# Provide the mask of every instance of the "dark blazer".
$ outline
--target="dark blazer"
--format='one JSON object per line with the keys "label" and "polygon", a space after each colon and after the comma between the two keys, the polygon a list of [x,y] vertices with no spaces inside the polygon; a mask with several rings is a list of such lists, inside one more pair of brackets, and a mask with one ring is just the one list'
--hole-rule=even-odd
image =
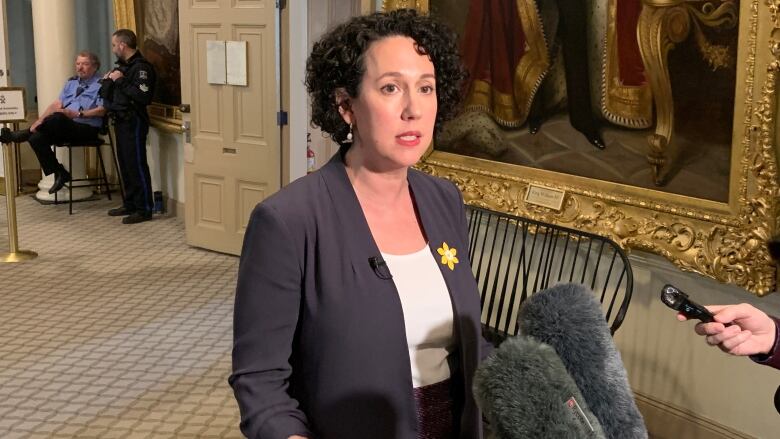
{"label": "dark blazer", "polygon": [[[239,404],[242,432],[249,438],[284,439],[295,433],[313,438],[336,439],[365,438],[416,439],[416,413],[402,307],[393,281],[386,276],[385,267],[374,268],[369,259],[381,256],[345,170],[342,156],[338,153],[320,170],[289,185],[254,208],[246,233],[239,269],[234,316],[233,373],[229,380]],[[437,250],[445,242],[457,251],[458,262],[452,270],[439,264],[452,299],[458,348],[450,359],[459,438],[481,438],[481,417],[471,392],[473,374],[488,345],[481,337],[479,296],[468,258],[467,224],[461,194],[452,183],[410,169],[408,180],[432,254],[441,263]]]}

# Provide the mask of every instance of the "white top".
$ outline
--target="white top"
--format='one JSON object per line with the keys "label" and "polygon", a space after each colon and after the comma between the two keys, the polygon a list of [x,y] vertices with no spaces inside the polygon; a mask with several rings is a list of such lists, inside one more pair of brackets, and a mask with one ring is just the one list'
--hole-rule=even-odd
{"label": "white top", "polygon": [[455,336],[453,330],[453,321],[454,317],[450,295],[439,267],[427,244],[423,249],[410,254],[400,255],[382,254],[398,291],[403,310],[413,383],[414,388],[441,382],[451,377],[447,357],[455,345]]}

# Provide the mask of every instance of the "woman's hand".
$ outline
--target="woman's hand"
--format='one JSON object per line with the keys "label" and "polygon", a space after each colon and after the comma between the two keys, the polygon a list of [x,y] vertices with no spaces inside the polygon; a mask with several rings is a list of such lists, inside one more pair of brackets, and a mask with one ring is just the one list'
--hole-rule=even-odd
{"label": "woman's hand", "polygon": [[309,439],[305,437],[297,435],[292,435],[294,436],[289,436],[288,439]]}
{"label": "woman's hand", "polygon": [[[714,314],[715,322],[707,323],[698,323],[695,328],[696,333],[705,337],[708,344],[719,347],[723,351],[733,355],[744,356],[770,353],[774,345],[776,333],[775,322],[767,314],[748,304],[734,305],[715,305],[706,307]],[[678,320],[687,320],[682,314],[678,314]],[[733,323],[729,326],[724,325],[728,323]]]}

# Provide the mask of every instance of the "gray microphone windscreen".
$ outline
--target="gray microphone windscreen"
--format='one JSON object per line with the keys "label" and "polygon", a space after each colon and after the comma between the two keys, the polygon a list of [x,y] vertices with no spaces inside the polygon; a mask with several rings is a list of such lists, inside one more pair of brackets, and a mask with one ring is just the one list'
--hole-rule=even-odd
{"label": "gray microphone windscreen", "polygon": [[579,284],[560,284],[531,296],[521,307],[518,317],[520,334],[531,336],[553,347],[579,388],[588,405],[600,422],[607,437],[617,439],[646,439],[648,435],[642,416],[637,407],[621,357],[615,345],[600,305],[591,291]]}
{"label": "gray microphone windscreen", "polygon": [[476,371],[474,381],[474,393],[477,403],[487,418],[492,436],[497,439],[545,438],[554,439],[606,438],[597,419],[589,409],[576,385],[552,347],[528,337],[519,336],[510,338],[483,361]]}

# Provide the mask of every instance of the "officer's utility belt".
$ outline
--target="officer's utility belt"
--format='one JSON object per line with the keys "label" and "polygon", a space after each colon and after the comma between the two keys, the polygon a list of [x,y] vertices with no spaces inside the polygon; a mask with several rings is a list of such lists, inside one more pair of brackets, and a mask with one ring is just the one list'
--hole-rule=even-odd
{"label": "officer's utility belt", "polygon": [[109,113],[109,117],[114,121],[124,121],[133,119],[137,116],[135,112],[131,110],[127,110],[123,111],[113,111]]}

